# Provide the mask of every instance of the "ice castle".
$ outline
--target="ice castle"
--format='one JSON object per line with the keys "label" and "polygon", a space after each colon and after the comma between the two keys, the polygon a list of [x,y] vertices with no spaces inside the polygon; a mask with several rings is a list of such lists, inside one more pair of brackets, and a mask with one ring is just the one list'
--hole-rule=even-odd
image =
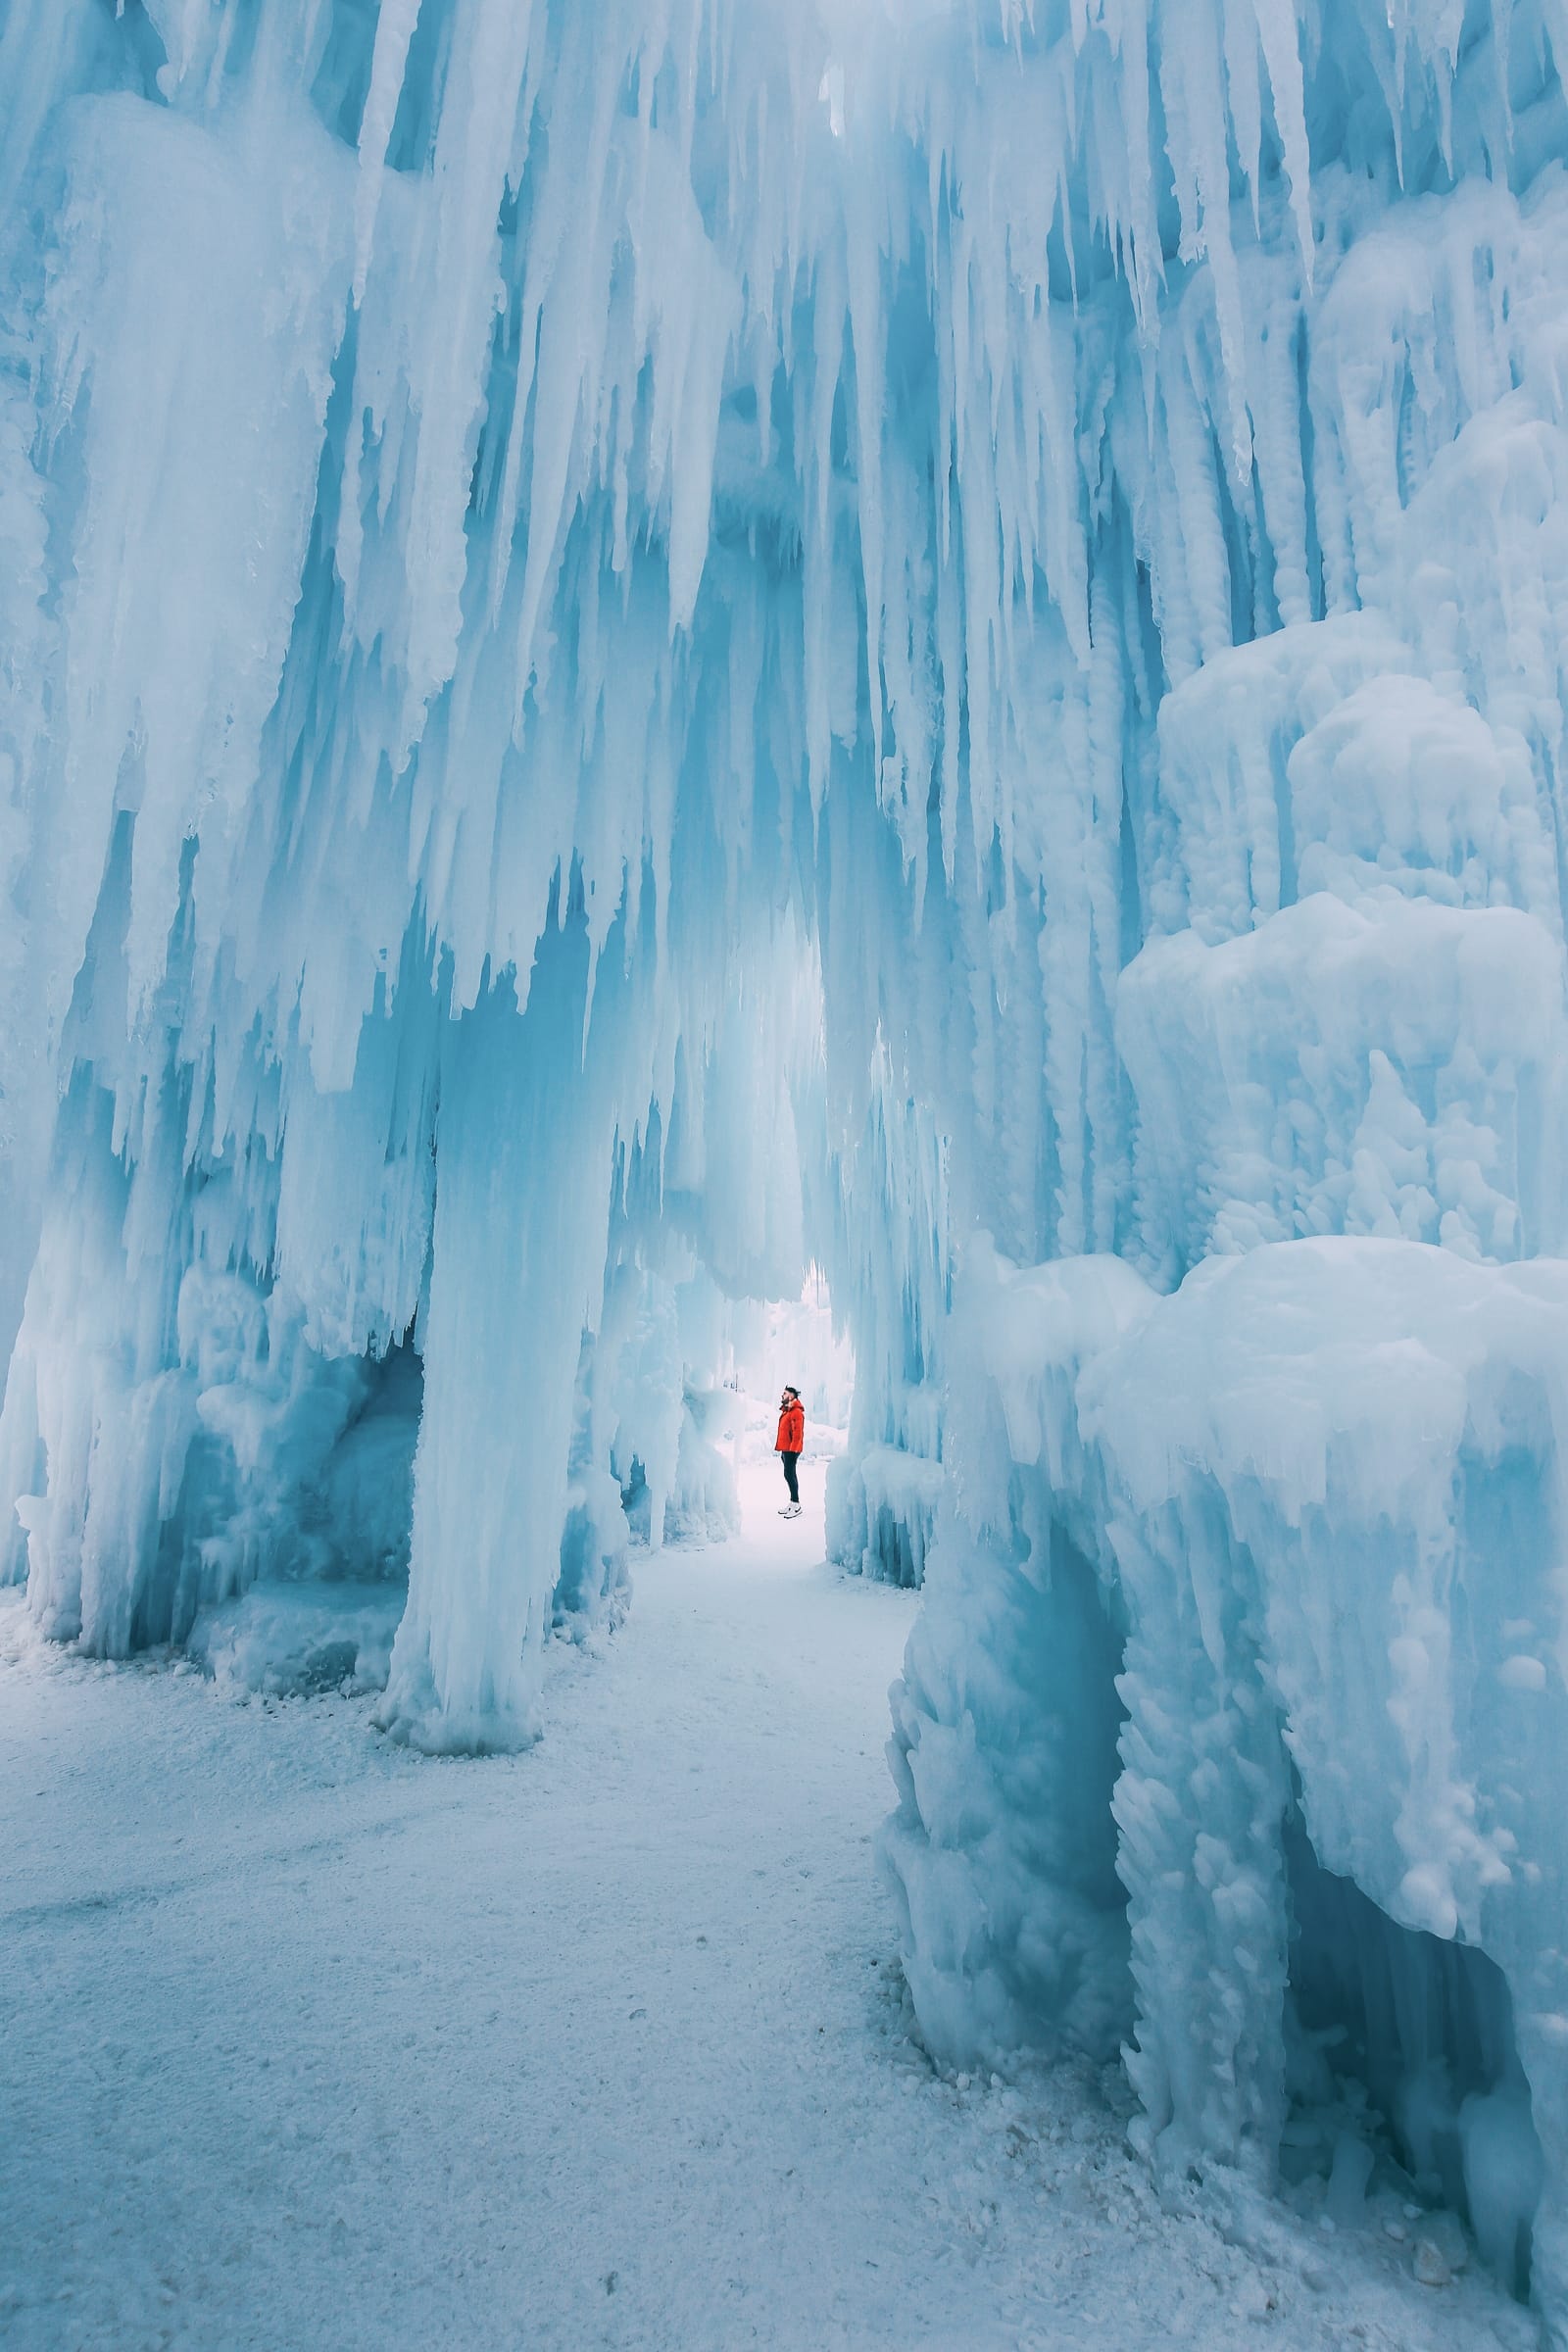
{"label": "ice castle", "polygon": [[14,0],[0,24],[0,1563],[48,1632],[106,1658],[168,1642],[210,1656],[289,1595],[398,1739],[452,1752],[526,1743],[546,1639],[621,1605],[634,1475],[655,1518],[726,1506],[704,1408],[726,1299],[793,1296],[817,1261],[855,1346],[858,1385],[831,1531],[846,1561],[925,1584],[893,1722],[898,1811],[885,1839],[925,2039],[952,2063],[1065,2040],[1127,2059],[1152,2161],[1261,2180],[1319,2159],[1354,2192],[1370,2118],[1568,2344],[1568,3],[1526,0]]}

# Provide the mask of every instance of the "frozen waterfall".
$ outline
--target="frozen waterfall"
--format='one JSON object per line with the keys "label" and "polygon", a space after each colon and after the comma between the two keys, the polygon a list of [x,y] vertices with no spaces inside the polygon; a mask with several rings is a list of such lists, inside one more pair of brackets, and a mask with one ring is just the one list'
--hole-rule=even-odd
{"label": "frozen waterfall", "polygon": [[1067,2039],[1128,2060],[1151,2160],[1270,2184],[1317,2164],[1343,2216],[1359,2211],[1374,2148],[1465,2217],[1483,2254],[1568,2345],[1568,128],[1565,0],[15,0],[0,24],[0,1565],[49,1633],[105,1658],[170,1642],[240,1670],[288,1596],[313,1613],[315,1673],[376,1688],[385,1731],[435,1751],[527,1744],[546,1642],[623,1608],[631,1533],[733,1512],[710,1410],[727,1312],[825,1269],[858,1367],[849,1450],[832,1475],[832,1545],[848,1566],[925,1585],[894,1714],[898,1810],[886,1838],[921,2031],[950,2064]]}

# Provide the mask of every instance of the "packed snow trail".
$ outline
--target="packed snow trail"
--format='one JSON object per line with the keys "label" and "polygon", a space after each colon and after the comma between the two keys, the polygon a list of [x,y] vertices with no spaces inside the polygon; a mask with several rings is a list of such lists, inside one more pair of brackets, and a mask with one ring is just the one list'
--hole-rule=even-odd
{"label": "packed snow trail", "polygon": [[1528,2317],[1468,2277],[1434,2294],[1408,2279],[1409,2247],[1307,2233],[1281,2209],[1263,2208],[1250,2250],[1222,2241],[1211,2212],[1163,2213],[1101,2082],[1058,2073],[1004,2089],[939,2081],[910,2040],[872,1842],[887,1806],[886,1703],[915,1597],[821,1568],[821,1464],[807,1464],[802,1522],[778,1522],[772,1464],[747,1474],[747,1535],[726,1546],[644,1560],[626,1626],[586,1652],[555,1649],[543,1743],[526,1756],[476,1763],[420,1762],[373,1736],[363,1699],[235,1703],[195,1675],[86,1663],[39,1642],[18,1600],[0,1615],[0,1838],[8,1858],[0,1948],[0,2335],[10,2352],[74,2347],[517,2346],[532,2352],[774,2345],[784,2352],[1174,2346],[1365,2344],[1432,2352],[1533,2340]]}

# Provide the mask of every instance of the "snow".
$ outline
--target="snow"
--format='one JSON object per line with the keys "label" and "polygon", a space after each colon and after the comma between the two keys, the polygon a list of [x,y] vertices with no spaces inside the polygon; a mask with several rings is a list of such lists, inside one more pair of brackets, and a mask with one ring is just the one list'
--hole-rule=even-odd
{"label": "snow", "polygon": [[769,2345],[1054,2347],[1317,2347],[1333,2339],[1434,2352],[1527,2341],[1527,2319],[1471,2270],[1435,2291],[1411,2277],[1412,2243],[1188,2189],[1161,2200],[1124,2140],[1125,2083],[1081,2066],[1000,2084],[934,2071],[910,2036],[889,1902],[868,1863],[885,1797],[880,1720],[914,1596],[821,1568],[819,1486],[799,1524],[773,1519],[774,1469],[746,1473],[747,1535],[719,1548],[665,1552],[638,1568],[636,1607],[615,1642],[551,1646],[543,1740],[524,1757],[431,1766],[372,1735],[368,1700],[333,1694],[244,1703],[203,1678],[102,1666],[42,1646],[15,1598],[0,1611],[0,1828],[8,1857],[0,2042],[0,2300],[7,2345],[316,2344],[516,2338],[538,2347]]}

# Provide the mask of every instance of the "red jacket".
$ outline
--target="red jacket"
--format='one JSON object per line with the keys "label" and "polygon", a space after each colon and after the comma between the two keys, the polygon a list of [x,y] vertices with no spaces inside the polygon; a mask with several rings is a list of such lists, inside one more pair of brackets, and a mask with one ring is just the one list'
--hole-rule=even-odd
{"label": "red jacket", "polygon": [[800,1453],[804,1448],[805,1418],[803,1405],[798,1399],[781,1410],[775,1448],[776,1453]]}

